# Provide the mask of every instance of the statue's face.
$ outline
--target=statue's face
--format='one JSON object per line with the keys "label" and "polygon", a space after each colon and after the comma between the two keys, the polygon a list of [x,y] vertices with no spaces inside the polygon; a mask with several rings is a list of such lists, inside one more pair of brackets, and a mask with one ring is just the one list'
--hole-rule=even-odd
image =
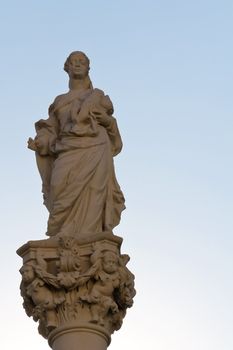
{"label": "statue's face", "polygon": [[79,53],[72,55],[69,60],[68,73],[70,77],[70,78],[77,79],[81,79],[85,78],[88,74],[89,70],[89,66],[88,62],[86,58],[83,54]]}
{"label": "statue's face", "polygon": [[103,258],[103,270],[107,273],[111,274],[117,271],[118,267],[118,262],[117,258],[114,254],[110,253],[105,253],[104,257]]}
{"label": "statue's face", "polygon": [[21,271],[22,275],[22,278],[24,282],[29,283],[33,281],[35,276],[34,271],[32,267],[32,266],[26,266],[28,265],[24,266],[22,272]]}

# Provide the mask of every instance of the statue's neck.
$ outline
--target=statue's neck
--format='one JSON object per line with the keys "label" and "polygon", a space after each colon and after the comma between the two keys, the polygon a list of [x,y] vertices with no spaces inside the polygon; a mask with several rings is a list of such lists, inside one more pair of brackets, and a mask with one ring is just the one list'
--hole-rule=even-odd
{"label": "statue's neck", "polygon": [[90,78],[88,76],[83,79],[76,79],[70,78],[69,83],[69,89],[72,90],[86,90],[92,88],[92,86]]}

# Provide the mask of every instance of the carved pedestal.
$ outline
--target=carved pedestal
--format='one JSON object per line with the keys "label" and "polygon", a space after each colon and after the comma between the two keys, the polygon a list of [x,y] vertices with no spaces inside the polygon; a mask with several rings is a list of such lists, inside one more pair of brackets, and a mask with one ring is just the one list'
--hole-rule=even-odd
{"label": "carved pedestal", "polygon": [[20,271],[22,275],[21,294],[24,300],[23,305],[28,316],[32,316],[34,320],[39,322],[38,330],[41,335],[48,339],[49,344],[53,350],[105,350],[110,342],[112,333],[120,328],[127,308],[132,306],[135,293],[133,274],[127,269],[126,265],[129,259],[128,255],[121,254],[120,250],[122,239],[110,233],[103,233],[88,239],[77,239],[73,237],[66,236],[37,241],[30,241],[18,249],[17,253],[23,258],[23,265]]}

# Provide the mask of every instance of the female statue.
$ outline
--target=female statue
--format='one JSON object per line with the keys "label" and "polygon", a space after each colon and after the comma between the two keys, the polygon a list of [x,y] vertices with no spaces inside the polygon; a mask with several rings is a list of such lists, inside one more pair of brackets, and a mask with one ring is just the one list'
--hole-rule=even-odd
{"label": "female statue", "polygon": [[35,125],[37,134],[34,140],[30,138],[28,142],[28,147],[36,152],[37,164],[42,180],[42,189],[44,196],[44,202],[49,212],[47,236],[89,236],[104,232],[110,232],[119,223],[121,212],[124,208],[124,198],[115,176],[113,161],[113,157],[121,151],[122,143],[115,118],[113,116],[113,106],[109,97],[102,91],[93,87],[89,75],[89,60],[84,53],[77,51],[71,53],[65,62],[64,69],[69,74],[69,92],[58,96],[49,108],[49,118],[45,120],[39,120]]}

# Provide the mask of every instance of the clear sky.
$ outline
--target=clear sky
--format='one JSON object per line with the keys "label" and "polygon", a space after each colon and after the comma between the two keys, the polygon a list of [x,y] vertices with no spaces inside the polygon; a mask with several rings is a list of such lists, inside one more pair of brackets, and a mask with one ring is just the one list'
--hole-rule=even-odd
{"label": "clear sky", "polygon": [[34,122],[47,116],[47,108],[57,95],[67,91],[67,76],[63,69],[64,60],[72,50],[83,50],[91,60],[90,75],[94,86],[102,89],[111,97],[124,144],[123,152],[115,160],[117,177],[126,198],[127,208],[115,233],[125,238],[121,251],[131,256],[129,267],[136,276],[137,294],[134,307],[128,311],[122,329],[113,335],[110,350],[148,348],[158,350],[233,350],[233,237],[233,184],[232,148],[233,113],[233,0],[117,0],[79,1],[75,0],[17,1],[9,0],[1,3],[0,23],[1,55],[0,73],[1,77],[1,231],[1,349],[48,350],[47,342],[37,334],[37,325],[27,317],[21,306],[22,300],[19,293],[21,259],[15,254],[16,249],[29,240],[45,239],[47,212],[42,205],[41,184],[33,153],[26,148],[27,137],[34,136]]}

